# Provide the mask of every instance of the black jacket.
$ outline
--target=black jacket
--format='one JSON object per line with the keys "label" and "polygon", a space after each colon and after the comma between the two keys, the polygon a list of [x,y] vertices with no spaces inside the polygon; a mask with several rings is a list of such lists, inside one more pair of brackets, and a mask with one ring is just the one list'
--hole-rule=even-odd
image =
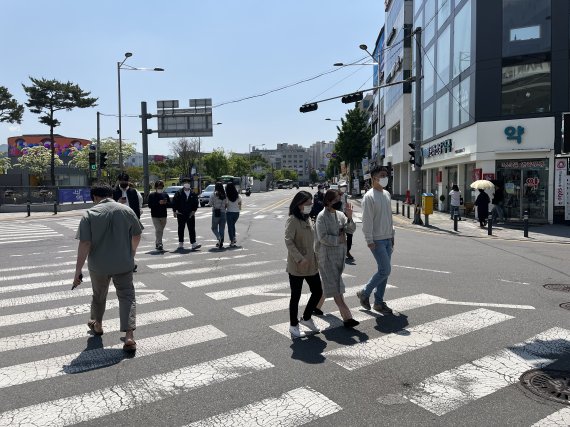
{"label": "black jacket", "polygon": [[[140,219],[141,213],[141,207],[139,201],[138,193],[136,189],[128,187],[126,191],[127,195],[128,203],[129,207],[133,210],[137,217]],[[118,186],[113,193],[113,198],[116,202],[122,197],[122,189]]]}
{"label": "black jacket", "polygon": [[184,189],[180,189],[175,193],[172,204],[173,211],[177,212],[184,216],[190,216],[191,212],[195,212],[198,208],[199,204],[198,196],[191,190],[187,198]]}
{"label": "black jacket", "polygon": [[[151,211],[151,217],[159,218],[163,218],[167,217],[167,209],[170,205],[170,199],[167,193],[160,193],[154,192],[149,194],[148,201],[148,206]],[[158,203],[162,200],[166,200],[166,204],[162,204]]]}
{"label": "black jacket", "polygon": [[322,194],[319,190],[314,196],[313,201],[313,205],[310,214],[309,213],[310,218],[315,219],[320,212],[324,209],[324,194]]}

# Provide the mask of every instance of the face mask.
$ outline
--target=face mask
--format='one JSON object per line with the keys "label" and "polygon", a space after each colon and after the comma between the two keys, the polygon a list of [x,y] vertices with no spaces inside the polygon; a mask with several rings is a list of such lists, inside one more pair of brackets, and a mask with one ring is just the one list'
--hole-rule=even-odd
{"label": "face mask", "polygon": [[120,183],[120,187],[124,189],[126,189],[128,187],[128,183]]}
{"label": "face mask", "polygon": [[306,215],[310,214],[310,213],[312,209],[312,205],[306,205],[304,206],[303,207],[303,214],[307,214]]}
{"label": "face mask", "polygon": [[342,206],[342,202],[340,201],[337,202],[331,205],[335,210],[340,210]]}
{"label": "face mask", "polygon": [[379,184],[383,187],[386,187],[388,185],[389,179],[388,177],[382,177],[378,179]]}
{"label": "face mask", "polygon": [[189,190],[190,189],[190,185],[189,183],[185,183],[184,185],[183,183],[183,187],[185,190]]}
{"label": "face mask", "polygon": [[163,193],[164,189],[162,188],[157,188],[156,191],[158,193]]}
{"label": "face mask", "polygon": [[320,189],[319,192],[323,194],[325,193],[325,190],[324,189]]}

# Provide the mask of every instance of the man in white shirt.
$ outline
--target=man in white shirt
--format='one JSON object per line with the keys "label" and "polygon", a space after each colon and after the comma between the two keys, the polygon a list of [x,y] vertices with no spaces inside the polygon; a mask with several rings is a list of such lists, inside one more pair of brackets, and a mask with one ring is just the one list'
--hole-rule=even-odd
{"label": "man in white shirt", "polygon": [[381,313],[390,315],[393,311],[384,303],[384,295],[387,283],[391,270],[391,256],[393,249],[395,232],[392,221],[391,195],[385,188],[389,181],[387,167],[377,166],[371,170],[372,188],[365,193],[362,202],[362,228],[366,242],[376,261],[378,270],[357,294],[361,304],[367,310],[371,309],[369,298],[375,289],[373,309]]}

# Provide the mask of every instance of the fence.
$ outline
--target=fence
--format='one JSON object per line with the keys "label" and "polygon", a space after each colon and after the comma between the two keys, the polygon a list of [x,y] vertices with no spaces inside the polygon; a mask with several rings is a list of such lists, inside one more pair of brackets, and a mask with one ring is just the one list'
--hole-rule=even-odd
{"label": "fence", "polygon": [[0,186],[0,205],[24,205],[29,202],[32,204],[54,204],[91,202],[90,189],[85,187],[60,187],[43,186],[39,187],[27,186]]}

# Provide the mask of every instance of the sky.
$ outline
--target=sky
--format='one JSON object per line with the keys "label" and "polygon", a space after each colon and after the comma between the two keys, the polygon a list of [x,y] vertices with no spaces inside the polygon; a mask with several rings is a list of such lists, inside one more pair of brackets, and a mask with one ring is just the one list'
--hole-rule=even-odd
{"label": "sky", "polygon": [[[286,1],[264,0],[167,0],[162,2],[143,0],[103,0],[88,2],[74,0],[2,2],[3,40],[0,44],[0,86],[5,86],[20,103],[28,101],[21,84],[30,85],[29,77],[71,81],[98,98],[96,107],[56,113],[61,125],[54,131],[64,136],[90,139],[96,137],[96,111],[101,113],[101,137],[117,137],[118,121],[117,62],[123,61],[125,52],[134,54],[125,63],[134,67],[165,68],[164,72],[121,70],[122,140],[135,142],[141,152],[141,122],[139,118],[141,101],[147,101],[149,113],[156,113],[156,101],[178,99],[180,108],[187,108],[190,98],[212,98],[214,124],[214,136],[201,139],[202,151],[223,148],[225,152],[247,153],[251,147],[270,149],[281,143],[297,144],[308,147],[317,141],[336,139],[338,122],[324,119],[340,120],[353,105],[341,103],[340,99],[319,103],[318,110],[303,114],[298,111],[302,104],[342,95],[372,86],[372,65],[333,67],[336,62],[371,61],[359,45],[366,44],[372,50],[384,21],[384,9],[382,0],[300,0]],[[49,133],[49,127],[38,123],[38,115],[26,111],[21,125],[0,123],[0,145],[11,136]],[[149,154],[171,154],[170,143],[176,139],[160,138],[153,134],[149,136]],[[335,72],[278,92],[230,104],[220,104],[259,94],[331,71]],[[156,119],[150,119],[149,128],[157,129]]]}

